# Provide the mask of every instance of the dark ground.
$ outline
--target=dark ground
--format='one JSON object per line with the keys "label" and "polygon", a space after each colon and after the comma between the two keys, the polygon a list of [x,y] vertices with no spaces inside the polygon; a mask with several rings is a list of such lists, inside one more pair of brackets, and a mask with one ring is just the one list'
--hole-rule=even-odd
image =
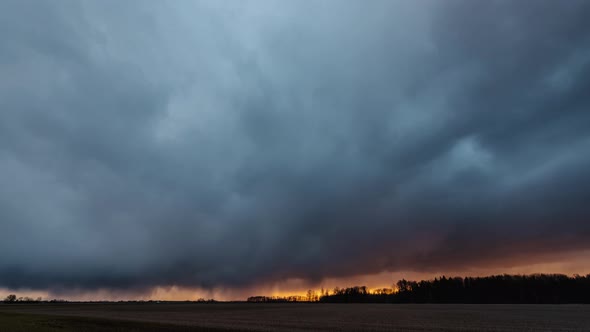
{"label": "dark ground", "polygon": [[261,331],[425,331],[590,331],[590,305],[489,305],[421,304],[341,304],[299,303],[277,304],[231,303],[198,304],[194,303],[161,303],[129,304],[123,303],[101,304],[70,304],[34,304],[0,305],[0,332],[39,331],[182,331],[221,331],[238,330]]}

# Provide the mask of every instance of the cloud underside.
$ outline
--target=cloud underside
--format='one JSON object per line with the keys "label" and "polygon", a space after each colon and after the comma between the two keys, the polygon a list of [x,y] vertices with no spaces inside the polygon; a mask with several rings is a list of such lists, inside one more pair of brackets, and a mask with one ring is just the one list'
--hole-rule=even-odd
{"label": "cloud underside", "polygon": [[0,287],[47,289],[69,287],[88,289],[173,285],[203,287],[237,287],[292,278],[315,279],[402,270],[424,271],[533,261],[551,253],[590,249],[590,111],[590,2],[582,0],[557,1],[357,1],[277,2],[18,1],[4,0],[0,10]]}

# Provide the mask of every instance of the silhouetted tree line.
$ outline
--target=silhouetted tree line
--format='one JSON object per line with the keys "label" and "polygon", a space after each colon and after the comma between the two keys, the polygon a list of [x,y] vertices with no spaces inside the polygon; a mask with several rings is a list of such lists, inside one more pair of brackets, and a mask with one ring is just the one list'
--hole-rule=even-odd
{"label": "silhouetted tree line", "polygon": [[383,303],[394,302],[392,297],[393,293],[393,289],[381,289],[372,293],[364,286],[354,286],[356,287],[342,288],[335,288],[331,294],[328,293],[320,298],[320,302],[333,303]]}
{"label": "silhouetted tree line", "polygon": [[182,301],[172,301],[150,300],[119,300],[115,301],[103,300],[81,301],[70,301],[62,299],[58,299],[44,300],[40,297],[35,299],[28,297],[18,297],[14,294],[10,294],[3,299],[5,300],[0,300],[0,303],[9,304],[32,303],[132,303],[136,304],[169,303],[217,303],[218,301],[211,299],[198,298],[197,300],[192,301],[188,300]]}
{"label": "silhouetted tree line", "polygon": [[[200,298],[196,300],[196,302],[201,303],[214,303],[218,302],[214,299],[208,299]],[[189,302],[191,301],[186,301]]]}
{"label": "silhouetted tree line", "polygon": [[18,297],[14,294],[10,294],[2,301],[5,303],[33,303],[42,302],[42,298],[40,297],[36,299],[35,299],[28,297]]}
{"label": "silhouetted tree line", "polygon": [[394,289],[383,289],[371,292],[364,287],[355,287],[340,289],[334,289],[333,293],[321,297],[319,302],[334,303],[452,303],[549,303],[553,304],[562,303],[590,303],[590,275],[569,277],[561,274],[535,274],[533,275],[499,275],[484,277],[458,277],[450,278],[442,277],[431,280],[413,281],[401,280],[397,282]]}
{"label": "silhouetted tree line", "polygon": [[310,302],[306,296],[298,296],[294,295],[292,296],[283,296],[285,297],[277,296],[254,296],[247,298],[247,302],[270,303],[277,303],[300,302]]}
{"label": "silhouetted tree line", "polygon": [[252,302],[275,303],[300,302],[318,302],[322,296],[327,295],[324,291],[322,288],[321,294],[317,294],[314,290],[308,290],[305,296],[296,295],[288,296],[254,296],[247,298],[247,302]]}

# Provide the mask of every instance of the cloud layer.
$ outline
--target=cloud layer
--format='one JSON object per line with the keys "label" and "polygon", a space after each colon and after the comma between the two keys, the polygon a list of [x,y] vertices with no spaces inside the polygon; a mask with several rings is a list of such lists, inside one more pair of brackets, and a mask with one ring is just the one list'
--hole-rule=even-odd
{"label": "cloud layer", "polygon": [[557,1],[320,1],[314,2],[232,1],[3,1],[0,6],[0,288],[137,288],[171,285],[205,287],[238,287],[290,278],[319,279],[385,271],[428,270],[539,260],[545,254],[590,248],[590,111],[590,2],[582,0]]}

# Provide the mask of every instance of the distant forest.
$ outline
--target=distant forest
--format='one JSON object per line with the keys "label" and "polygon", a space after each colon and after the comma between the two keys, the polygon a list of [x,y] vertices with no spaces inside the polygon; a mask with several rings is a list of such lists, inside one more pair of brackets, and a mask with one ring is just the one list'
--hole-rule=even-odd
{"label": "distant forest", "polygon": [[387,288],[370,291],[364,286],[359,286],[347,288],[336,288],[330,292],[323,290],[319,294],[310,290],[306,296],[274,297],[256,296],[248,298],[248,302],[298,302],[302,301],[311,302],[338,303],[511,303],[544,304],[577,303],[590,303],[590,275],[582,276],[576,275],[572,277],[559,274],[535,274],[533,275],[499,275],[484,277],[458,277],[448,278],[444,276],[431,280],[413,281],[401,280],[397,282],[393,288]]}

